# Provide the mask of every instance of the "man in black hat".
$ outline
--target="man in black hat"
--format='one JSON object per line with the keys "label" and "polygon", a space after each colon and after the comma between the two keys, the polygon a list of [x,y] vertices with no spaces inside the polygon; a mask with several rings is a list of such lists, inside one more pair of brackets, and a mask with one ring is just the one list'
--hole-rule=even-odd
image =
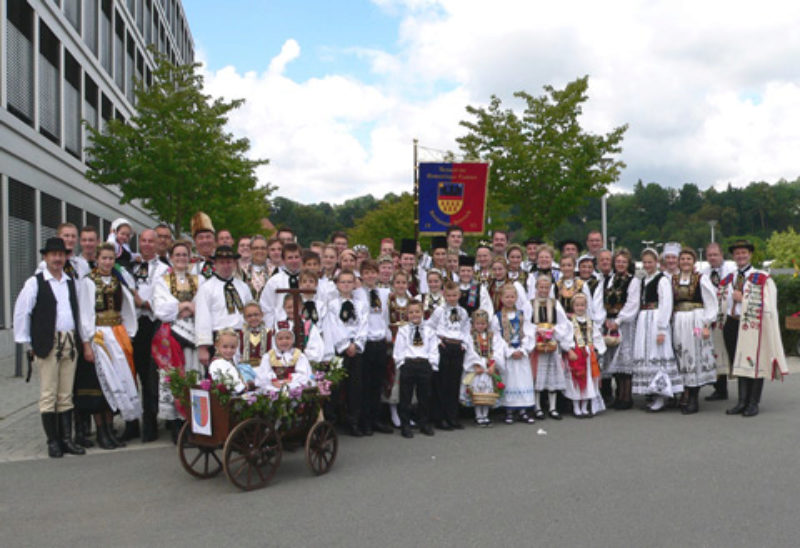
{"label": "man in black hat", "polygon": [[[435,269],[439,270],[442,274],[443,279],[450,279],[447,269],[447,239],[443,236],[434,236],[431,240],[431,262],[430,267],[426,270]],[[420,293],[428,293],[427,276],[420,276]]]}
{"label": "man in black hat", "polygon": [[562,257],[567,256],[573,256],[577,260],[580,252],[581,244],[577,240],[571,239],[566,239],[559,242],[558,246]]}
{"label": "man in black hat", "polygon": [[246,303],[252,299],[249,287],[242,280],[233,277],[239,255],[229,246],[219,246],[211,258],[214,262],[214,274],[200,286],[195,297],[195,325],[196,343],[198,350],[198,359],[203,366],[208,367],[212,356],[216,333],[223,328],[232,328],[238,333],[243,325],[242,311]]}
{"label": "man in black hat", "polygon": [[14,311],[15,342],[31,346],[29,352],[40,373],[40,394],[39,407],[42,423],[47,437],[48,455],[53,458],[62,457],[64,452],[81,455],[86,451],[72,441],[73,387],[78,350],[82,347],[79,337],[79,316],[77,295],[74,281],[63,270],[68,251],[63,240],[57,237],[48,239],[41,251],[47,268],[27,280],[17,298]]}
{"label": "man in black hat", "polygon": [[408,289],[409,292],[414,298],[421,293],[420,286],[420,278],[416,262],[416,251],[417,243],[415,239],[401,239],[400,258],[400,268],[409,276]]}
{"label": "man in black hat", "polygon": [[524,244],[527,258],[522,264],[522,267],[525,271],[530,273],[536,270],[538,248],[543,242],[540,238],[532,237],[525,240]]}

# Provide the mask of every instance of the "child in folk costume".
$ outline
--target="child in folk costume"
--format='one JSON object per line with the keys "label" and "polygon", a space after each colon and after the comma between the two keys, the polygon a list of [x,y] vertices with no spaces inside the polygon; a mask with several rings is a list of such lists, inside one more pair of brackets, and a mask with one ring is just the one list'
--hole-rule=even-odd
{"label": "child in folk costume", "polygon": [[[674,395],[683,391],[682,379],[679,373],[672,344],[672,332],[670,323],[673,309],[673,293],[670,277],[658,271],[658,256],[655,250],[648,248],[642,252],[642,262],[645,272],[641,287],[640,307],[636,327],[633,361],[633,394],[652,394],[651,384],[660,372],[664,372],[669,379],[671,385],[670,392]],[[658,412],[664,408],[666,400],[665,395],[655,395],[652,402],[648,407],[649,412]]]}
{"label": "child in folk costume", "polygon": [[256,376],[251,366],[245,363],[236,364],[236,355],[239,345],[239,338],[236,330],[225,328],[219,331],[215,345],[215,356],[209,366],[209,375],[213,382],[233,381],[232,391],[236,394],[240,394],[249,389],[254,389]]}
{"label": "child in folk costume", "polygon": [[435,434],[429,420],[428,410],[430,398],[432,373],[438,368],[439,355],[437,338],[433,330],[423,322],[422,304],[417,301],[411,301],[408,306],[408,322],[399,328],[393,350],[393,360],[399,372],[401,433],[404,438],[412,438],[411,421],[411,405],[414,394],[418,400],[417,415],[422,433],[431,436]]}
{"label": "child in folk costume", "polygon": [[676,358],[685,389],[680,411],[684,414],[692,414],[698,411],[699,390],[701,386],[714,383],[717,377],[714,347],[711,337],[711,325],[716,318],[718,307],[716,290],[709,277],[695,272],[696,253],[692,248],[683,248],[679,255],[679,273],[672,277],[674,305],[673,326],[673,342]]}
{"label": "child in folk costume", "polygon": [[500,307],[491,320],[491,331],[496,334],[493,340],[495,354],[501,358],[496,364],[501,374],[505,388],[501,404],[506,408],[505,424],[514,424],[516,412],[518,421],[534,424],[534,418],[528,412],[535,404],[534,382],[530,362],[528,356],[535,339],[534,326],[526,320],[524,312],[516,306],[518,296],[516,288],[509,284],[501,289]]}
{"label": "child in folk costume", "polygon": [[557,393],[566,389],[566,372],[561,353],[567,352],[574,347],[572,322],[568,319],[560,302],[551,297],[552,283],[548,276],[542,276],[537,279],[536,286],[537,291],[536,296],[531,302],[531,322],[535,327],[535,343],[531,358],[531,365],[535,373],[536,404],[537,402],[536,418],[544,419],[545,415],[539,407],[541,391],[548,391],[549,417],[558,420],[562,418],[556,407]]}
{"label": "child in folk costume", "polygon": [[605,323],[606,313],[603,303],[603,281],[605,277],[595,270],[595,258],[589,255],[583,255],[578,260],[578,275],[583,284],[589,299],[587,313],[595,323],[601,326]]}
{"label": "child in folk costume", "polygon": [[[588,312],[588,300],[584,294],[578,293],[572,300],[574,314],[570,321],[573,327],[574,347],[568,353],[567,383],[565,392],[565,396],[573,401],[573,413],[578,418],[591,417],[604,410],[605,406],[599,390],[599,386],[601,373],[599,365],[599,359],[605,352],[606,348],[599,324],[593,321]],[[589,411],[589,401],[593,405]]]}
{"label": "child in folk costume", "polygon": [[487,287],[492,277],[492,260],[493,254],[491,245],[485,242],[481,242],[476,249],[475,261],[476,259],[475,273],[474,277],[481,285]]}
{"label": "child in folk costume", "polygon": [[511,285],[515,288],[518,296],[516,307],[521,310],[524,310],[526,305],[525,291],[524,286],[517,281],[513,281],[508,278],[508,265],[505,259],[498,256],[493,259],[491,263],[491,272],[492,276],[487,285],[487,291],[491,299],[495,311],[501,309],[501,291],[504,286]]}
{"label": "child in folk costume", "polygon": [[241,363],[246,363],[255,368],[259,366],[263,355],[271,349],[273,334],[272,330],[264,325],[263,320],[263,314],[259,304],[252,300],[243,307],[243,313],[245,320],[245,325],[239,335],[239,351]]}
{"label": "child in folk costume", "polygon": [[508,247],[506,254],[508,261],[508,279],[515,282],[519,282],[523,288],[526,287],[529,272],[523,268],[523,249],[517,244],[513,244]]}
{"label": "child in folk costume", "polygon": [[[302,345],[297,343],[297,346],[302,348],[309,361],[313,363],[317,363],[330,361],[333,357],[334,353],[333,346],[326,345],[325,340],[316,324],[310,319],[305,319],[301,313],[302,334],[303,336]],[[276,322],[274,326],[273,333],[280,329],[285,329],[287,325],[295,334],[294,325],[294,299],[290,294],[286,294],[283,298],[283,307],[276,317]]]}
{"label": "child in folk costume", "polygon": [[[493,339],[494,335],[490,329],[490,315],[484,310],[478,309],[473,312],[472,317],[471,343],[468,347],[464,361],[464,368],[466,372],[463,383],[468,389],[464,391],[465,399],[469,399],[475,394],[483,394],[494,393],[496,389],[493,376],[498,368],[496,364],[504,359],[494,351],[497,345]],[[490,406],[476,403],[472,400],[475,411],[475,421],[478,426],[486,427],[491,426],[491,421],[488,415]],[[505,386],[501,384],[496,388],[501,389]],[[502,364],[499,368],[503,369]]]}
{"label": "child in folk costume", "polygon": [[568,318],[573,316],[572,300],[575,295],[582,293],[589,298],[592,296],[588,287],[582,279],[576,277],[576,266],[574,257],[570,255],[562,257],[560,261],[561,275],[559,279],[553,286],[554,295],[563,308]]}
{"label": "child in folk costume", "polygon": [[387,361],[383,397],[383,401],[389,404],[392,423],[395,427],[400,428],[401,424],[397,406],[399,402],[399,386],[396,374],[396,366],[391,356],[391,346],[396,340],[399,328],[408,323],[408,306],[412,300],[408,292],[408,276],[405,271],[399,270],[392,277],[392,292],[388,298],[389,328],[391,334],[390,349],[390,357]]}
{"label": "child in folk costume", "polygon": [[279,391],[284,388],[291,389],[303,388],[312,386],[312,370],[308,359],[301,349],[294,347],[295,337],[293,332],[288,323],[279,322],[280,324],[275,334],[275,346],[263,356],[261,363],[257,371],[255,384],[260,392],[265,393]]}
{"label": "child in folk costume", "polygon": [[417,265],[417,242],[413,239],[402,239],[400,251],[400,268],[404,271],[407,276],[407,289],[411,296],[415,297],[421,294],[421,283],[420,269]]}
{"label": "child in folk costume", "polygon": [[423,311],[424,319],[428,321],[437,308],[444,306],[445,302],[443,291],[444,277],[443,271],[433,268],[428,271],[426,276],[427,282],[427,291],[422,295]]}
{"label": "child in folk costume", "polygon": [[490,318],[494,313],[494,308],[485,285],[481,284],[475,278],[475,258],[465,255],[459,257],[459,287],[461,294],[459,304],[471,315],[478,309],[482,309],[486,311]]}
{"label": "child in folk costume", "polygon": [[554,249],[546,243],[538,246],[536,254],[537,258],[536,263],[527,279],[527,295],[529,300],[535,297],[537,292],[536,283],[539,277],[544,276],[549,277],[554,284],[560,277],[560,271],[557,266],[553,265]]}

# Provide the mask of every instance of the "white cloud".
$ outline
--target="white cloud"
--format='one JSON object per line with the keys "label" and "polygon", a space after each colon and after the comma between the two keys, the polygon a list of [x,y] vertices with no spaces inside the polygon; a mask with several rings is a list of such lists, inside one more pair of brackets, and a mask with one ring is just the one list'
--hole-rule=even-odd
{"label": "white cloud", "polygon": [[455,150],[455,137],[464,133],[457,122],[465,117],[465,105],[486,102],[492,92],[511,104],[511,92],[522,89],[538,95],[545,84],[561,86],[579,76],[590,74],[590,100],[584,110],[584,124],[593,131],[602,132],[629,122],[622,158],[628,165],[617,188],[630,188],[637,179],[671,185],[694,182],[702,186],[796,177],[800,174],[795,157],[800,143],[800,78],[795,68],[800,52],[800,35],[796,32],[800,3],[763,1],[756,10],[751,2],[730,1],[592,2],[545,3],[522,0],[498,0],[490,4],[477,0],[374,0],[380,7],[400,16],[398,53],[352,48],[349,53],[361,57],[373,72],[373,84],[334,74],[299,82],[285,76],[286,65],[301,56],[301,44],[289,39],[264,72],[240,74],[233,66],[206,75],[209,94],[246,98],[248,103],[231,118],[232,131],[251,138],[254,155],[272,159],[259,173],[261,179],[279,185],[279,194],[304,202],[320,200],[338,201],[368,192],[402,191],[411,187],[411,140],[417,136],[425,146]]}

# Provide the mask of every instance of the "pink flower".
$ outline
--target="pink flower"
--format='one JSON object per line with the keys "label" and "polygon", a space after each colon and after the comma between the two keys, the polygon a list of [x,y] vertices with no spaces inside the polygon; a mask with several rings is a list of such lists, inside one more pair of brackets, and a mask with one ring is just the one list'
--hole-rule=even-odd
{"label": "pink flower", "polygon": [[270,400],[274,402],[275,401],[278,399],[279,395],[280,394],[276,391],[271,391],[269,394],[269,396]]}
{"label": "pink flower", "polygon": [[200,388],[204,390],[210,390],[212,384],[210,379],[203,379],[200,383]]}
{"label": "pink flower", "polygon": [[222,393],[226,393],[227,391],[227,387],[222,383],[218,383],[216,387],[218,391]]}
{"label": "pink flower", "polygon": [[257,400],[257,396],[254,394],[249,394],[245,399],[248,405],[252,406]]}
{"label": "pink flower", "polygon": [[330,387],[331,389],[331,381],[325,380],[321,380],[318,385],[318,388],[320,395],[326,396],[331,394]]}

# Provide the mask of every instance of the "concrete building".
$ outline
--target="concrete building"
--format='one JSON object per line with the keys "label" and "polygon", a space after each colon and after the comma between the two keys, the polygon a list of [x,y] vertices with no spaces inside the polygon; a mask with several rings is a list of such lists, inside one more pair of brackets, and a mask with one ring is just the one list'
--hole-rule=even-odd
{"label": "concrete building", "polygon": [[134,204],[119,205],[119,193],[85,180],[87,135],[82,120],[98,129],[114,117],[125,122],[135,112],[134,83],[138,80],[148,85],[152,80],[153,60],[146,47],[153,45],[178,65],[194,61],[193,42],[180,0],[0,0],[0,199],[0,377],[13,374],[17,361],[11,328],[14,301],[26,278],[32,274],[40,258],[37,250],[61,222],[96,226],[102,238],[107,237],[112,219],[123,217],[131,221],[136,231],[155,224],[148,212]]}

